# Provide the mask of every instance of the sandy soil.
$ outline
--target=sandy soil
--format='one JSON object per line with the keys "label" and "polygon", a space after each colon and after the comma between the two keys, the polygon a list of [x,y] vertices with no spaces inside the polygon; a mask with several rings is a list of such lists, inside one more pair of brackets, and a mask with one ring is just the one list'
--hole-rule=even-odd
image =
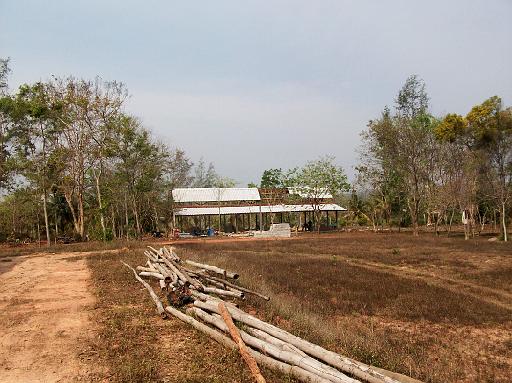
{"label": "sandy soil", "polygon": [[84,258],[77,253],[44,254],[40,253],[17,258],[15,265],[0,275],[0,381],[5,383],[12,382],[55,382],[88,381],[88,376],[92,373],[91,368],[78,357],[85,340],[92,335],[93,329],[89,320],[88,310],[95,300],[88,290],[89,272]]}

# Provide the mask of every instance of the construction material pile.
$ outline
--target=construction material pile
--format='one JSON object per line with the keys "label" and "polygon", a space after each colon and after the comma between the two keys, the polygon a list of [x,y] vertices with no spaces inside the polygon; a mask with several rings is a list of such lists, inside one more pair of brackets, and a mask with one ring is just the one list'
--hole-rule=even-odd
{"label": "construction material pile", "polygon": [[[340,355],[298,337],[241,310],[236,301],[244,298],[245,294],[252,294],[266,300],[271,298],[241,286],[235,282],[240,275],[214,266],[180,259],[172,248],[164,247],[158,250],[150,247],[145,254],[147,260],[146,264],[135,269],[123,262],[123,264],[132,270],[137,280],[141,282],[149,292],[157,307],[159,314],[165,318],[169,314],[189,324],[230,349],[239,350],[257,382],[266,382],[258,368],[259,364],[292,376],[303,382],[326,383],[330,382],[345,383],[361,382],[378,383],[401,383],[414,381],[402,375],[379,369]],[[142,278],[157,280],[161,289],[167,296],[170,305],[165,307],[151,285]]]}

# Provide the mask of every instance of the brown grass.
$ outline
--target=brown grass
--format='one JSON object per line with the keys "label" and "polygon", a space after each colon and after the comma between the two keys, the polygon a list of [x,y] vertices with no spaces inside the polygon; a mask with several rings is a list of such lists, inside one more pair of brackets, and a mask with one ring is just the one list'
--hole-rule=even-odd
{"label": "brown grass", "polygon": [[507,382],[512,374],[512,298],[510,287],[512,276],[512,245],[488,242],[482,239],[468,241],[458,238],[437,238],[428,234],[415,239],[409,234],[346,233],[286,241],[253,241],[217,243],[190,243],[177,246],[179,254],[239,271],[243,285],[253,287],[272,296],[270,303],[248,298],[246,308],[296,334],[365,362],[407,374],[427,382]]}

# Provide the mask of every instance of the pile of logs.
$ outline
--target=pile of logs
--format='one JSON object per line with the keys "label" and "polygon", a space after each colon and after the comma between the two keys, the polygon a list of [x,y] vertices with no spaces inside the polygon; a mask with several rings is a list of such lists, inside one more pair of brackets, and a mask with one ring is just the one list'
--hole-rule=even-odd
{"label": "pile of logs", "polygon": [[[181,260],[172,249],[164,247],[159,250],[149,247],[145,254],[147,261],[145,266],[137,266],[136,270],[124,263],[149,292],[157,307],[159,314],[164,318],[169,314],[191,325],[198,330],[208,335],[221,344],[231,349],[239,351],[249,366],[256,382],[266,382],[257,367],[257,363],[271,369],[290,375],[303,382],[322,383],[336,382],[341,383],[365,382],[374,383],[402,383],[415,381],[407,377],[373,367],[325,349],[296,336],[245,312],[238,307],[236,299],[244,299],[245,294],[252,294],[266,300],[271,299],[264,295],[240,286],[235,281],[240,275],[214,266],[199,263],[188,260]],[[166,293],[170,305],[164,308],[160,299],[151,286],[143,278],[156,279],[162,291]]]}

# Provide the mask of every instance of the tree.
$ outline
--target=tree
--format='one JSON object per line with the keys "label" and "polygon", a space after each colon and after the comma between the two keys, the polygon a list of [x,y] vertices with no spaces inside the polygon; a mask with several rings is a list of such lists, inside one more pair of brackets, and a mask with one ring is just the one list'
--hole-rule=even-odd
{"label": "tree", "polygon": [[368,129],[361,134],[363,143],[360,153],[360,165],[356,167],[358,173],[356,185],[363,193],[367,201],[359,204],[366,209],[365,214],[376,230],[375,222],[370,217],[378,215],[387,220],[389,225],[394,207],[400,217],[399,230],[402,221],[401,217],[403,208],[403,203],[406,199],[404,193],[403,177],[395,165],[396,155],[398,148],[395,138],[397,132],[394,126],[394,122],[389,109],[386,107],[379,118],[369,122]]}
{"label": "tree", "polygon": [[429,98],[426,92],[425,82],[416,75],[412,75],[407,78],[405,83],[399,92],[395,102],[398,115],[402,118],[409,119],[413,119],[416,117],[427,113],[429,105]]}
{"label": "tree", "polygon": [[284,181],[284,175],[282,169],[268,169],[264,171],[261,178],[260,187],[263,188],[279,188],[283,187]]}
{"label": "tree", "polygon": [[420,211],[430,188],[435,184],[435,170],[433,166],[437,152],[436,142],[433,130],[438,122],[428,112],[428,97],[425,90],[425,83],[414,74],[408,78],[398,94],[396,101],[396,115],[391,115],[389,109],[385,109],[380,119],[369,122],[368,131],[363,134],[363,164],[360,168],[364,176],[369,176],[373,183],[378,184],[385,202],[388,192],[393,192],[399,199],[403,194],[412,223],[414,235],[418,235]]}
{"label": "tree", "polygon": [[5,59],[0,59],[0,96],[4,96],[7,95],[8,87],[8,76],[10,72],[9,62],[9,58]]}
{"label": "tree", "polygon": [[6,186],[8,182],[11,170],[9,164],[11,132],[10,116],[13,106],[12,98],[8,96],[7,92],[8,88],[8,75],[10,71],[9,64],[9,59],[0,59],[0,189]]}
{"label": "tree", "polygon": [[500,98],[495,96],[485,100],[482,104],[474,106],[465,118],[458,115],[448,114],[436,128],[435,133],[439,139],[459,145],[463,150],[465,167],[457,166],[461,168],[470,169],[470,173],[466,171],[461,178],[466,181],[466,188],[459,184],[459,189],[465,193],[464,199],[470,201],[469,206],[460,206],[464,211],[469,210],[470,225],[477,205],[477,194],[482,204],[487,199],[494,201],[495,209],[500,212],[501,220],[501,229],[504,241],[508,239],[506,218],[512,195],[512,113],[510,108],[504,109]]}
{"label": "tree", "polygon": [[50,102],[45,84],[39,82],[31,86],[27,85],[22,85],[14,98],[15,111],[11,116],[17,131],[16,138],[19,156],[18,170],[20,174],[32,183],[35,191],[40,193],[43,204],[43,208],[47,245],[51,244],[49,219],[48,214],[48,198],[51,187],[55,182],[55,156],[59,131],[55,118],[56,109]]}
{"label": "tree", "polygon": [[504,241],[508,240],[506,219],[509,205],[512,197],[512,109],[503,109],[502,102],[499,97],[495,96],[488,99],[481,104],[473,107],[466,117],[468,125],[468,131],[474,150],[482,161],[482,173],[488,194],[495,202],[500,213],[502,233]]}
{"label": "tree", "polygon": [[324,204],[324,200],[335,196],[343,192],[348,191],[350,186],[347,181],[347,177],[342,168],[334,164],[335,157],[330,156],[325,156],[313,161],[306,163],[305,166],[298,170],[296,175],[293,180],[294,188],[293,190],[299,194],[306,197],[308,202],[312,207],[315,217],[316,226],[318,231],[320,230],[320,219],[321,209]]}
{"label": "tree", "polygon": [[169,159],[164,147],[153,142],[149,133],[136,118],[129,116],[124,116],[118,129],[116,138],[117,146],[115,150],[117,154],[119,163],[116,166],[117,177],[124,186],[124,204],[126,232],[128,236],[129,216],[129,210],[132,210],[133,215],[135,222],[135,228],[137,236],[141,236],[143,231],[142,220],[142,203],[146,200],[144,197],[158,186],[159,181],[162,179],[163,171],[166,163]]}

